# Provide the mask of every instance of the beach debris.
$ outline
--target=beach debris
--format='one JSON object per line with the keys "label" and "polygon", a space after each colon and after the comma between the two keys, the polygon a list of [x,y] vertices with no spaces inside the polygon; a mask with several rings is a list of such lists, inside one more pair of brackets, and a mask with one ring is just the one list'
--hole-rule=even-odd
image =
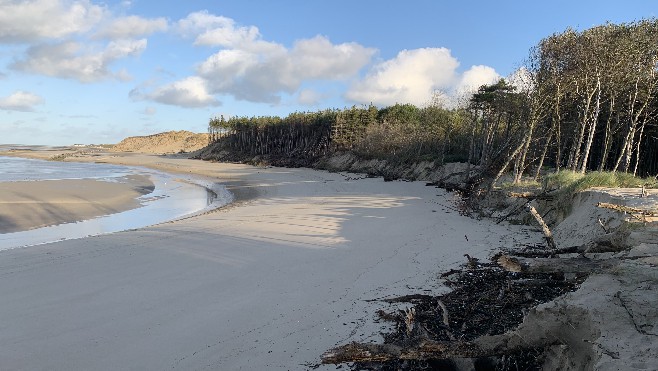
{"label": "beach debris", "polygon": [[557,250],[557,246],[553,237],[552,233],[550,229],[541,216],[537,211],[532,205],[527,205],[527,209],[539,224],[542,229],[542,233],[543,233],[548,246],[552,250]]}
{"label": "beach debris", "polygon": [[[398,310],[388,314],[383,310],[377,311],[380,319],[397,323],[395,332],[383,334],[384,344],[362,343],[350,343],[329,350],[322,355],[322,362],[326,364],[351,363],[350,368],[354,370],[391,370],[450,369],[460,362],[468,361],[470,366],[484,363],[501,370],[522,369],[539,369],[543,363],[545,349],[553,345],[550,340],[543,339],[539,341],[527,343],[514,340],[514,332],[530,309],[541,303],[549,301],[567,292],[575,291],[587,274],[580,274],[568,280],[560,273],[533,273],[508,271],[499,266],[496,260],[504,256],[511,260],[519,257],[500,254],[488,262],[478,262],[470,267],[467,262],[460,271],[454,269],[443,275],[446,284],[454,290],[442,296],[415,294],[381,300],[390,303],[411,303],[414,309]],[[548,252],[544,249],[540,249],[542,255]]]}
{"label": "beach debris", "polygon": [[613,267],[619,264],[620,260],[615,258],[596,260],[580,256],[572,258],[532,258],[514,257],[506,255],[501,255],[497,260],[498,265],[508,272],[521,273],[543,273],[548,274],[561,273],[590,273],[599,271]]}
{"label": "beach debris", "polygon": [[651,217],[658,216],[658,212],[644,209],[630,207],[611,203],[600,202],[595,206],[602,208],[609,209],[624,213],[642,222],[646,222],[646,218],[647,216]]}

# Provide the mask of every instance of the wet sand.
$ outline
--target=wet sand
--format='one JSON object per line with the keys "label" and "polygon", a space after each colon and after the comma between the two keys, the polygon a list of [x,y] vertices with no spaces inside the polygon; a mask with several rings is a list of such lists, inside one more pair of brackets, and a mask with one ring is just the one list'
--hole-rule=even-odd
{"label": "wet sand", "polygon": [[0,182],[0,233],[8,233],[28,230],[57,224],[70,223],[129,210],[140,206],[137,197],[153,192],[153,184],[148,177],[140,175],[131,175],[112,180],[74,179],[10,182]]}
{"label": "wet sand", "polygon": [[141,206],[137,198],[153,191],[154,185],[147,176],[131,175],[111,180],[77,179],[7,182],[0,182],[0,233],[8,233],[22,231],[41,227],[90,219],[95,217],[117,213]]}

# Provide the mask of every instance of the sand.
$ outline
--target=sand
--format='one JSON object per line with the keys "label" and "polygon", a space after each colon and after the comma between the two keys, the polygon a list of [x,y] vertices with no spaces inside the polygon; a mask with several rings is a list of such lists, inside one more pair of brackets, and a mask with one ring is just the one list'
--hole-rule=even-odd
{"label": "sand", "polygon": [[153,189],[153,184],[148,177],[139,175],[132,175],[111,180],[77,179],[34,181],[0,182],[0,233],[8,233],[27,230],[51,225],[75,222],[129,210],[140,206],[137,197],[150,193]]}
{"label": "sand", "polygon": [[[243,165],[210,163],[182,158],[128,154],[96,154],[69,157],[78,161],[96,161],[145,166],[174,173],[192,173],[216,182],[225,182],[237,201],[218,211],[143,229],[0,252],[0,357],[3,369],[147,369],[309,370],[325,350],[352,341],[382,341],[379,334],[387,325],[374,321],[377,309],[394,310],[379,299],[414,293],[440,294],[448,290],[438,281],[438,275],[465,262],[464,253],[484,260],[498,248],[542,241],[537,228],[495,224],[489,220],[475,220],[460,215],[454,195],[418,182],[387,182],[354,174],[334,173],[304,169],[260,168]],[[592,356],[594,370],[658,369],[657,351],[658,227],[654,222],[629,232],[634,248],[614,256],[627,259],[612,271],[592,274],[577,291],[533,309],[517,332],[520,342],[542,337],[570,345],[556,348],[555,369],[574,369],[561,361]],[[610,224],[623,217],[595,207],[597,202],[611,198],[628,206],[657,208],[658,191],[641,198],[637,190],[600,190],[586,192],[573,202],[577,210],[554,231],[561,247],[603,234],[598,219]],[[52,151],[13,154],[42,158],[52,157]],[[333,370],[336,366],[319,366],[323,370]]]}
{"label": "sand", "polygon": [[[447,290],[437,278],[438,274],[465,262],[464,253],[483,259],[499,247],[539,242],[542,236],[531,227],[497,225],[488,220],[474,220],[459,214],[454,195],[418,182],[385,182],[381,179],[304,169],[263,168],[143,155],[103,155],[85,159],[151,167],[172,172],[192,173],[226,183],[237,199],[233,205],[204,215],[137,230],[4,251],[0,251],[0,357],[3,370],[25,369],[36,370],[128,369],[151,370],[173,369],[272,370],[303,370],[318,362],[323,351],[350,341],[382,341],[379,332],[388,326],[374,321],[375,310],[392,308],[378,299],[418,292],[441,294]],[[327,371],[336,366],[319,367]]]}

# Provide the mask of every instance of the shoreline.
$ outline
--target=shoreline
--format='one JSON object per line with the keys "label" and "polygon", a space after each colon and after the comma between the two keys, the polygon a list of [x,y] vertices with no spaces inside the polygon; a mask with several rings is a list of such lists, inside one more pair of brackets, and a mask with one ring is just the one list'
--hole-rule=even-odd
{"label": "shoreline", "polygon": [[[207,178],[190,174],[177,174],[141,166],[141,163],[134,163],[113,175],[90,178],[70,178],[42,180],[6,181],[0,183],[0,233],[0,250],[31,246],[62,240],[67,240],[137,229],[188,218],[211,211],[233,201],[233,196],[222,183],[211,181]],[[13,153],[13,157],[43,160],[52,159],[52,151],[30,151],[20,157]],[[89,173],[94,174],[92,165]]]}
{"label": "shoreline", "polygon": [[[237,202],[210,212],[161,225],[92,238],[23,249],[0,256],[0,272],[20,264],[19,272],[10,272],[7,282],[0,280],[0,294],[14,301],[16,286],[55,275],[52,286],[79,277],[79,273],[63,273],[62,269],[97,269],[90,282],[70,292],[54,291],[65,298],[57,300],[55,315],[70,312],[76,294],[90,290],[89,285],[109,285],[115,289],[94,296],[85,306],[111,299],[113,306],[97,313],[87,308],[72,309],[86,325],[81,327],[77,318],[64,325],[45,325],[45,329],[55,333],[77,328],[63,343],[85,348],[68,362],[86,368],[101,365],[103,360],[148,369],[176,368],[255,369],[335,369],[330,365],[318,365],[322,352],[350,342],[378,343],[389,327],[374,320],[376,311],[395,312],[409,307],[384,303],[383,299],[403,296],[415,292],[438,296],[448,291],[436,275],[464,264],[464,253],[484,261],[500,249],[540,244],[543,239],[537,228],[472,219],[459,214],[456,195],[416,182],[385,182],[381,179],[300,168],[277,168],[190,160],[180,155],[158,156],[127,153],[82,155],[67,160],[141,166],[179,174],[193,174],[226,184]],[[658,366],[652,341],[658,312],[644,309],[658,306],[651,282],[657,282],[655,226],[635,232],[638,246],[614,256],[630,259],[611,272],[594,273],[575,291],[532,309],[522,330],[535,337],[561,338],[567,345],[551,357],[554,362],[566,362],[583,354],[590,354],[596,369],[613,370],[632,361],[637,370]],[[599,233],[595,200],[616,192],[587,192],[579,199],[578,211],[554,231],[562,239]],[[12,347],[16,344],[40,346],[55,365],[65,360],[53,350],[52,337],[38,338],[44,326],[29,331],[23,343],[11,334],[0,334],[0,356],[23,352]],[[103,355],[79,339],[103,336],[104,317],[113,316],[111,333],[139,344],[133,352],[106,338],[101,344],[113,354]],[[0,306],[0,315],[14,320],[22,310],[45,299],[31,297],[6,311]],[[38,367],[47,363],[24,359],[11,364]],[[119,270],[111,273],[101,268],[110,262]],[[48,267],[57,260],[58,266],[44,272],[33,268]],[[641,202],[658,201],[658,192]],[[610,253],[593,254],[594,259],[609,257]],[[53,314],[37,310],[39,316],[50,318]],[[133,309],[136,297],[144,307]]]}
{"label": "shoreline", "polygon": [[[375,310],[392,308],[380,299],[408,294],[410,290],[438,293],[449,290],[435,279],[437,272],[455,268],[464,261],[463,253],[485,260],[496,247],[539,242],[542,236],[528,227],[499,225],[462,216],[454,207],[455,195],[419,182],[385,182],[381,179],[306,169],[262,168],[244,165],[212,163],[173,156],[150,156],[134,154],[108,154],[70,159],[142,166],[179,174],[195,174],[226,185],[235,196],[235,203],[208,213],[147,228],[0,252],[0,272],[7,272],[0,281],[0,293],[10,305],[0,306],[0,314],[8,325],[0,336],[0,356],[7,368],[97,368],[111,363],[115,368],[168,369],[307,369],[319,362],[322,352],[347,341],[377,341],[387,324],[373,322]],[[318,369],[328,370],[336,367],[325,365]]]}
{"label": "shoreline", "polygon": [[94,179],[74,179],[23,181],[0,182],[0,233],[14,233],[49,226],[76,222],[127,211],[142,206],[137,198],[153,192],[154,184],[147,176],[139,175],[131,175],[110,180]]}

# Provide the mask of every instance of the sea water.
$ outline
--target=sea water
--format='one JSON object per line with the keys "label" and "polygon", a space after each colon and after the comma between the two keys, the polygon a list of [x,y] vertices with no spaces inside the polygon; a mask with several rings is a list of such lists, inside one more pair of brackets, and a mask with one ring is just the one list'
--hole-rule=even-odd
{"label": "sea water", "polygon": [[0,182],[17,181],[31,181],[73,179],[94,179],[106,181],[119,181],[119,178],[130,175],[147,175],[156,187],[153,192],[139,197],[140,207],[119,213],[107,215],[87,220],[56,225],[19,232],[0,234],[0,250],[41,244],[63,240],[80,238],[140,228],[182,218],[222,206],[231,202],[231,196],[224,186],[199,178],[174,175],[145,168],[95,163],[58,162],[0,156]]}

